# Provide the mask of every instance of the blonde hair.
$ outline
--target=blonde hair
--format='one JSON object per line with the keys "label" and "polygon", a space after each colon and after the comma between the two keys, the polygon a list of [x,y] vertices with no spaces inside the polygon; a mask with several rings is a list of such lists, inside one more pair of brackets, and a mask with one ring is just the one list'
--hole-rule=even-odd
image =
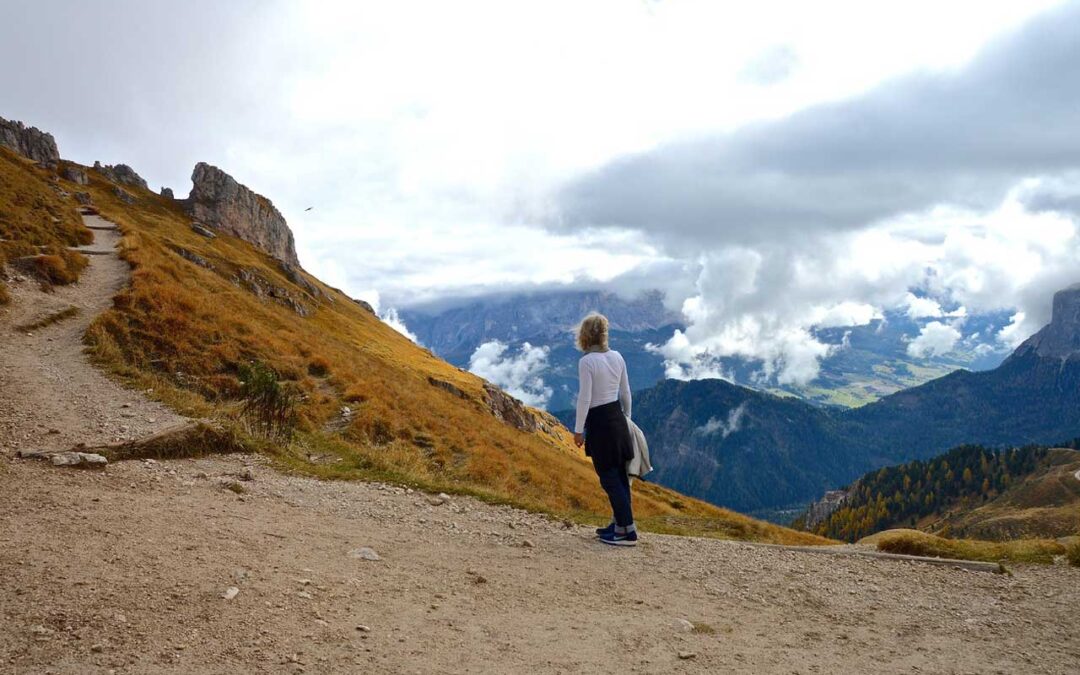
{"label": "blonde hair", "polygon": [[605,350],[609,349],[608,340],[608,331],[609,323],[607,318],[601,314],[593,312],[583,318],[578,328],[576,341],[579,349],[584,352],[594,348]]}

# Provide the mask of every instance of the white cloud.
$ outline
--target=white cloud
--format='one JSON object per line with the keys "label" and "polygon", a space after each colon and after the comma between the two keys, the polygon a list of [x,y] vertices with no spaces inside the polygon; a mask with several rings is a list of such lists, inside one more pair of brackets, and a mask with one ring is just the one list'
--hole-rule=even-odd
{"label": "white cloud", "polygon": [[547,367],[549,348],[542,346],[533,347],[528,341],[522,345],[518,355],[507,355],[508,345],[497,340],[493,340],[479,345],[470,358],[469,371],[497,385],[514,397],[531,406],[544,407],[554,392],[545,384],[541,376]]}
{"label": "white cloud", "polygon": [[920,334],[907,345],[907,353],[911,356],[918,358],[943,355],[953,350],[956,344],[961,338],[961,332],[950,325],[937,321],[932,321],[922,328]]}
{"label": "white cloud", "polygon": [[418,337],[408,329],[405,323],[399,316],[396,308],[390,308],[383,313],[379,315],[381,320],[392,328],[406,337],[414,343],[418,343]]}
{"label": "white cloud", "polygon": [[726,439],[730,435],[740,430],[742,426],[742,420],[746,412],[748,402],[744,402],[737,407],[729,411],[726,420],[721,420],[715,417],[710,417],[706,424],[695,429],[694,433],[700,435],[708,435],[719,433]]}
{"label": "white cloud", "polygon": [[931,298],[919,297],[909,292],[906,297],[907,305],[907,314],[911,319],[930,318],[936,318],[944,315],[944,311],[939,303]]}

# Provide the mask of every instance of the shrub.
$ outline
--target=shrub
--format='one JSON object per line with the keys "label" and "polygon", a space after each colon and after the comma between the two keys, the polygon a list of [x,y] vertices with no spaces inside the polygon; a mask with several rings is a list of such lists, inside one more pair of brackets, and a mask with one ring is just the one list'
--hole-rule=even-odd
{"label": "shrub", "polygon": [[34,263],[35,272],[41,278],[51,284],[58,285],[67,285],[77,281],[81,272],[88,265],[88,260],[79,253],[64,251],[63,253],[42,255],[35,258]]}
{"label": "shrub", "polygon": [[1080,540],[1075,541],[1067,548],[1066,555],[1069,564],[1076,567],[1080,567]]}
{"label": "shrub", "polygon": [[250,365],[241,366],[239,375],[242,382],[241,393],[244,402],[241,413],[253,423],[255,432],[270,438],[289,440],[295,428],[297,421],[296,409],[298,397],[296,392],[292,387],[281,384],[277,371],[260,362],[255,362]]}
{"label": "shrub", "polygon": [[6,285],[0,280],[0,306],[7,305],[10,301],[10,296],[7,289]]}
{"label": "shrub", "polygon": [[324,377],[330,372],[330,364],[324,357],[316,357],[309,362],[308,369],[309,374],[316,377]]}
{"label": "shrub", "polygon": [[1033,563],[1051,564],[1056,556],[1065,552],[1065,547],[1053,540],[1029,539],[997,542],[963,539],[949,539],[913,530],[889,530],[862,541],[869,543],[875,543],[880,551],[903,554],[992,562]]}

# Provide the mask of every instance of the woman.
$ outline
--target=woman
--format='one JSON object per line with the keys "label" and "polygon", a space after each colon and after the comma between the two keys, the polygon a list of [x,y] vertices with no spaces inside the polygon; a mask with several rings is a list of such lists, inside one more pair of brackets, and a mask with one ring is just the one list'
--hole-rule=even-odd
{"label": "woman", "polygon": [[591,457],[601,485],[607,494],[613,510],[613,523],[596,531],[602,543],[613,545],[634,546],[638,539],[632,513],[630,486],[625,464],[633,457],[633,447],[627,424],[631,411],[631,394],[625,362],[621,354],[608,348],[608,321],[603,315],[592,313],[583,319],[578,330],[577,345],[584,353],[579,362],[579,390],[576,409],[575,442],[579,448],[584,444],[586,456]]}

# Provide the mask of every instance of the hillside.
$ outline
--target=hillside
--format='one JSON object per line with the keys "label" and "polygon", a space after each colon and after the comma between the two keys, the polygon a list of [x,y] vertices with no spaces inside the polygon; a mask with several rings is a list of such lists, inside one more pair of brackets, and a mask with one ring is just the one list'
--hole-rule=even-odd
{"label": "hillside", "polygon": [[[76,197],[121,228],[120,253],[131,269],[130,282],[87,330],[86,341],[93,360],[129,386],[147,392],[187,416],[215,419],[249,446],[269,453],[281,468],[326,478],[385,479],[434,490],[461,493],[585,520],[600,520],[608,507],[590,465],[551,416],[525,407],[475,376],[461,371],[408,341],[381,321],[367,307],[228,232],[259,235],[249,229],[281,218],[268,200],[203,168],[195,173],[225,187],[217,216],[232,220],[230,230],[192,221],[186,201],[153,193],[129,166],[89,168],[62,161],[54,168],[37,166],[6,154],[1,183],[20,187],[3,195],[0,213],[16,213],[29,194],[58,195],[70,217]],[[774,541],[820,541],[813,537],[751,520],[651,484],[636,487],[635,503],[645,528]],[[282,407],[281,428],[268,428],[245,411],[262,374],[268,377]],[[200,190],[200,204],[212,203],[214,190]],[[62,218],[53,231],[58,238],[67,226]]]}
{"label": "hillside", "polygon": [[634,416],[651,441],[662,484],[720,505],[747,512],[781,508],[818,499],[826,490],[847,484],[869,470],[916,459],[928,458],[965,443],[997,447],[1054,443],[1080,434],[1080,285],[1056,293],[1052,321],[1042,332],[1028,340],[997,368],[982,372],[958,371],[855,409],[821,409],[797,400],[784,399],[718,380],[668,381],[635,395]]}
{"label": "hillside", "polygon": [[834,538],[855,541],[882,530],[904,527],[967,538],[1001,540],[1036,537],[1056,538],[1080,532],[1080,480],[1074,475],[1080,468],[1080,451],[1060,448],[1052,449],[1031,446],[998,451],[978,446],[961,446],[932,459],[883,468],[865,475],[848,488],[838,508],[819,522],[807,522],[808,529]]}

